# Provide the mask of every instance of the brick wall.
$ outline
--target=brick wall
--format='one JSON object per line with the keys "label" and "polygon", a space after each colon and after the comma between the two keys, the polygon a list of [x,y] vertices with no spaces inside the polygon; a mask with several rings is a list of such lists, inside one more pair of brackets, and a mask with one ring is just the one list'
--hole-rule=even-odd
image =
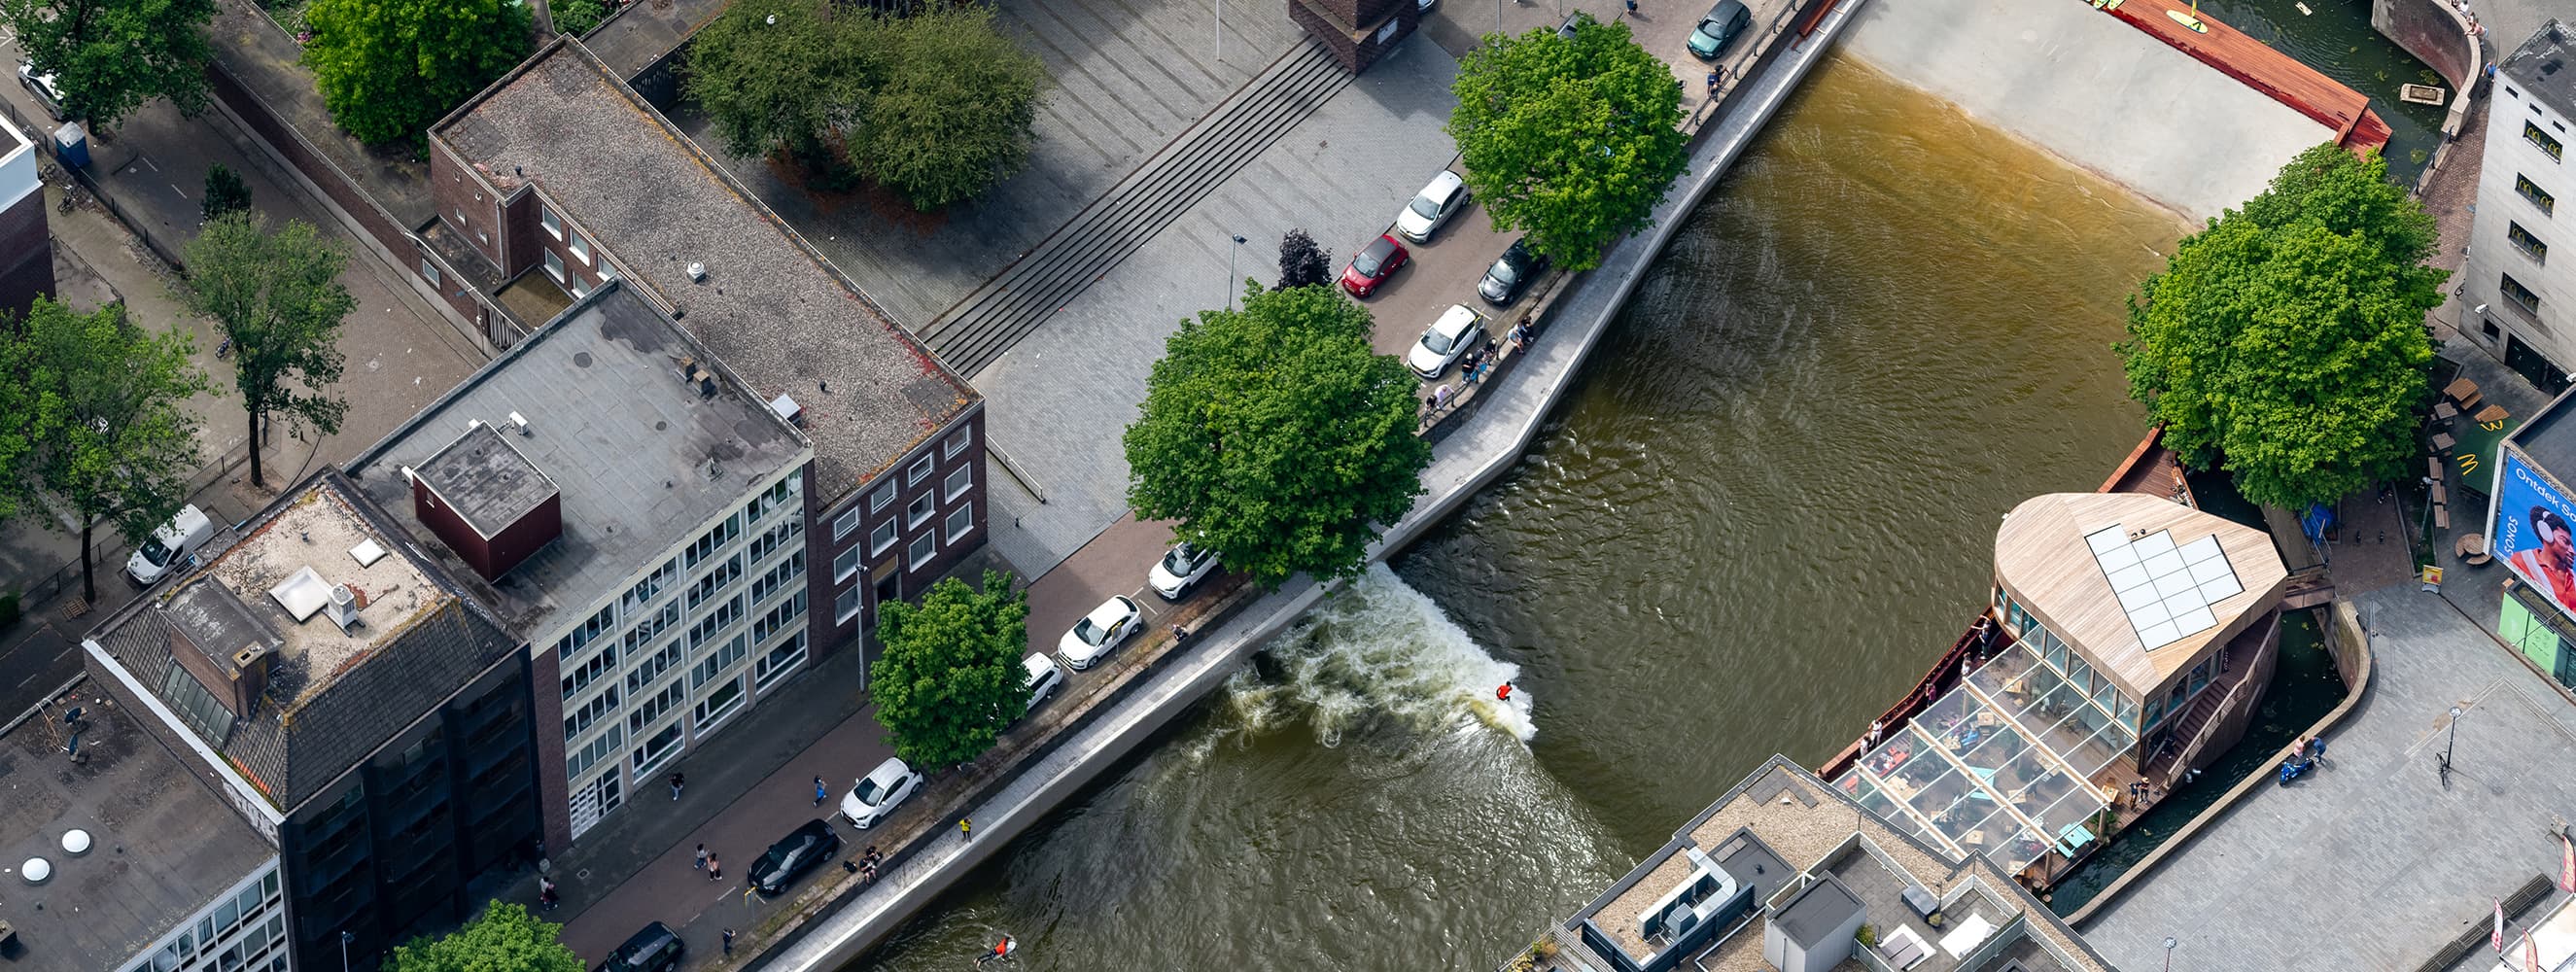
{"label": "brick wall", "polygon": [[551,853],[571,846],[565,743],[562,731],[563,715],[560,662],[551,646],[537,645],[526,648],[530,655],[530,690],[534,704],[532,719],[537,752],[536,769],[543,837]]}
{"label": "brick wall", "polygon": [[[843,500],[824,507],[819,500],[809,530],[809,570],[814,593],[808,598],[816,627],[813,639],[820,654],[857,641],[873,628],[878,585],[883,581],[895,597],[913,601],[934,581],[981,547],[987,537],[983,455],[984,410],[980,402]],[[837,621],[840,595],[854,587],[860,590],[861,611],[847,622]],[[859,558],[857,569],[848,580],[837,579],[836,561],[855,547]],[[835,538],[835,521],[852,509],[860,510],[857,527],[844,537]],[[952,541],[946,528],[951,516],[964,509],[971,525]],[[962,469],[969,482],[954,499],[947,495],[948,480]],[[880,509],[871,509],[871,498],[890,481],[895,496]],[[933,553],[916,565],[908,555],[926,537]],[[927,458],[931,472],[916,480],[909,474]],[[894,540],[880,551],[875,543],[890,527]],[[927,516],[914,523],[915,504],[926,504]]]}
{"label": "brick wall", "polygon": [[56,284],[43,193],[34,191],[0,213],[0,314],[21,315],[29,308],[36,296],[54,294]]}

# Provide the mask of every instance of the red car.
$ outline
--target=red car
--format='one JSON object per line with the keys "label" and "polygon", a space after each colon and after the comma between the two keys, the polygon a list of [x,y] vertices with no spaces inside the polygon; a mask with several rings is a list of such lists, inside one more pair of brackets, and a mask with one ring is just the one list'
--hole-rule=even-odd
{"label": "red car", "polygon": [[1409,251],[1392,236],[1382,234],[1354,256],[1341,278],[1341,286],[1356,297],[1367,298],[1409,260]]}

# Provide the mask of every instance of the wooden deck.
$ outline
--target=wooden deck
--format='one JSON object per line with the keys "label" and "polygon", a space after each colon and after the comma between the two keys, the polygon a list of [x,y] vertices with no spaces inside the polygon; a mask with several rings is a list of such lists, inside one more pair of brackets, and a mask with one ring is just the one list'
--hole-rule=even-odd
{"label": "wooden deck", "polygon": [[[2185,0],[2125,0],[2107,12],[2336,131],[2338,143],[2354,151],[2384,149],[2390,135],[2389,125],[2368,108],[2368,97],[2297,61],[2293,57],[2221,23],[2206,12],[2194,13]],[[2206,33],[2194,31],[2175,18],[2174,13],[2195,19],[2207,28]]]}

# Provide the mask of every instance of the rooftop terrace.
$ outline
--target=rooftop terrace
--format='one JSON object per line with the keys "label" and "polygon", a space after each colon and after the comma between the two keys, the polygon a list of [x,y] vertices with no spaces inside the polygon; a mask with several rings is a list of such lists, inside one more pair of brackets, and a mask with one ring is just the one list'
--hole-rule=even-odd
{"label": "rooftop terrace", "polygon": [[[0,737],[0,859],[10,871],[0,889],[0,920],[13,926],[19,942],[8,968],[89,972],[119,968],[183,919],[238,883],[274,856],[276,851],[191,775],[200,769],[182,763],[119,707],[93,693],[69,700],[85,710],[77,764],[60,751],[68,738],[55,708]],[[49,881],[30,886],[16,873],[22,861],[39,855],[55,869]],[[72,828],[87,831],[95,845],[84,854],[65,854],[59,842]]]}
{"label": "rooftop terrace", "polygon": [[[976,393],[940,366],[853,284],[578,43],[565,38],[541,52],[431,130],[433,140],[448,146],[505,194],[531,182],[593,236],[631,279],[645,288],[764,399],[788,392],[803,405],[815,456],[817,494],[829,502],[872,480],[976,401]],[[692,280],[689,265],[704,265],[705,281]]]}

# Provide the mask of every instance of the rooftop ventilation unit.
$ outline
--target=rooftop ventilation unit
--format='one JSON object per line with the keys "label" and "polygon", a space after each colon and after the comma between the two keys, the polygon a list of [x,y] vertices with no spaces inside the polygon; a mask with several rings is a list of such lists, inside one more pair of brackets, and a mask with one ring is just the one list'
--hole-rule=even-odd
{"label": "rooftop ventilation unit", "polygon": [[692,262],[687,265],[686,271],[693,282],[704,283],[707,277],[707,267],[701,262]]}
{"label": "rooftop ventilation unit", "polygon": [[801,406],[790,396],[782,393],[769,403],[770,408],[783,419],[792,425],[802,428],[803,423]]}
{"label": "rooftop ventilation unit", "polygon": [[509,424],[523,437],[532,436],[531,424],[527,418],[515,411],[510,411],[507,417]]}
{"label": "rooftop ventilation unit", "polygon": [[328,590],[325,613],[345,635],[363,623],[358,614],[360,607],[354,591],[345,584],[334,585]]}

